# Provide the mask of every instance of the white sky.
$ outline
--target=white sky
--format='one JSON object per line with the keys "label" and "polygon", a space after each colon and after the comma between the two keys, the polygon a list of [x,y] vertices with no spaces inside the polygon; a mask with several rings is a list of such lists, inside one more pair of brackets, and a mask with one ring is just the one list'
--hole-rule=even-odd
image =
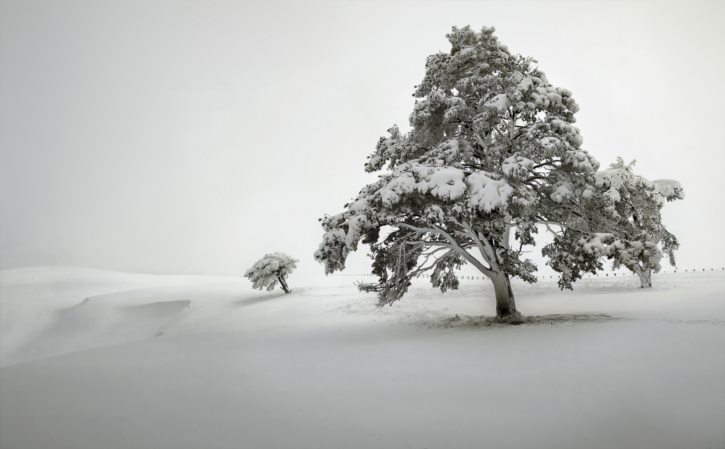
{"label": "white sky", "polygon": [[[605,166],[618,156],[638,160],[638,171],[651,178],[677,178],[686,187],[686,200],[666,206],[665,221],[682,242],[678,260],[682,268],[725,265],[723,200],[725,159],[725,48],[725,2],[550,1],[263,2],[174,1],[0,1],[0,268],[55,264],[80,265],[142,272],[239,274],[267,251],[284,251],[300,259],[300,274],[323,273],[311,256],[322,236],[317,217],[339,211],[371,177],[363,172],[363,163],[379,138],[394,123],[406,126],[412,103],[412,87],[422,79],[426,55],[449,49],[444,36],[452,25],[495,26],[500,40],[515,52],[536,58],[552,83],[571,90],[581,107],[578,119],[586,148]],[[350,271],[361,272],[369,265],[363,251],[351,261]]]}

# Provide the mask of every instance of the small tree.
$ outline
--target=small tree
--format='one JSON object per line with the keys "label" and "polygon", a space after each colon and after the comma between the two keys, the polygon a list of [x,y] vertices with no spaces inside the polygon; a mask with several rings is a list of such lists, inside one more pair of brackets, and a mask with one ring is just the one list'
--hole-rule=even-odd
{"label": "small tree", "polygon": [[667,253],[671,264],[675,265],[674,252],[678,247],[678,242],[675,236],[667,230],[662,221],[661,211],[665,202],[684,198],[684,191],[678,182],[661,180],[652,182],[633,172],[634,161],[627,165],[619,157],[617,162],[608,169],[597,174],[597,185],[604,189],[605,211],[613,220],[613,239],[607,255],[613,262],[614,268],[624,266],[639,277],[642,289],[652,287],[651,274],[661,269],[660,261]]}
{"label": "small tree", "polygon": [[627,164],[619,157],[617,162],[596,174],[595,190],[585,195],[585,206],[580,209],[583,214],[568,223],[566,229],[555,233],[555,242],[544,248],[544,254],[550,256],[552,267],[562,274],[560,285],[567,288],[585,272],[595,272],[602,268],[600,259],[605,258],[612,261],[614,268],[623,266],[638,275],[642,288],[651,287],[651,274],[660,270],[660,261],[667,253],[671,264],[675,265],[674,252],[678,246],[677,238],[668,231],[662,222],[661,210],[665,202],[684,198],[683,189],[677,181],[667,180],[650,181],[633,172],[634,162]]}
{"label": "small tree", "polygon": [[252,267],[245,272],[244,276],[250,279],[255,289],[261,289],[265,288],[269,291],[273,290],[278,282],[285,293],[290,293],[287,283],[286,278],[296,267],[297,260],[283,253],[278,252],[267,254],[253,265]]}
{"label": "small tree", "polygon": [[478,34],[469,27],[454,28],[447,36],[452,46],[450,52],[433,54],[427,60],[425,77],[415,91],[416,103],[410,118],[411,130],[405,135],[394,125],[380,141],[364,168],[369,172],[380,172],[379,180],[364,187],[343,213],[321,219],[325,233],[315,258],[324,265],[327,274],[344,268],[347,255],[361,243],[371,243],[374,274],[378,276],[378,283],[361,285],[362,290],[377,291],[380,305],[401,299],[413,278],[429,272],[432,285],[444,291],[459,286],[455,270],[468,262],[493,282],[498,318],[516,320],[518,316],[510,281],[511,275],[534,283],[536,266],[524,256],[523,246],[533,244],[538,222],[567,223],[576,212],[581,194],[591,189],[598,164],[581,146],[582,138],[573,124],[578,107],[570,91],[551,85],[532,59],[513,54],[493,35],[494,28],[483,28]]}

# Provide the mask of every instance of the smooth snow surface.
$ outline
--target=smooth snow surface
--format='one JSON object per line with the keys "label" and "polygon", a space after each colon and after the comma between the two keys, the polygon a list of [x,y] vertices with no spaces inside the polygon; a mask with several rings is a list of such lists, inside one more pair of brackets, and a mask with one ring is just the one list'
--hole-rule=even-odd
{"label": "smooth snow surface", "polygon": [[462,289],[442,295],[421,282],[399,303],[378,310],[374,296],[357,292],[350,277],[329,278],[323,286],[303,287],[290,278],[291,294],[256,292],[244,278],[153,276],[67,268],[36,268],[0,272],[0,449],[187,449],[464,448],[671,448],[712,449],[725,448],[725,272],[655,274],[652,289],[642,291],[635,276],[580,281],[574,292],[560,292],[552,281],[533,285],[514,284],[519,310],[528,315],[578,314],[576,318],[551,317],[521,326],[492,326],[474,316],[493,313],[492,287],[481,281],[463,281]]}

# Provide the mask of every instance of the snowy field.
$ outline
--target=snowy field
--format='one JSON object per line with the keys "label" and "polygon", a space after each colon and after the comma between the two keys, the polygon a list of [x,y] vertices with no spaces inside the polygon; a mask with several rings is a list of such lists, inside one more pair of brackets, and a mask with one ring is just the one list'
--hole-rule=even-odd
{"label": "snowy field", "polygon": [[77,268],[37,268],[5,271],[0,273],[0,448],[5,449],[157,449],[524,448],[656,448],[725,449],[725,272],[656,274],[652,290],[639,290],[635,277],[601,278],[580,282],[574,292],[559,292],[552,280],[532,286],[514,284],[519,309],[526,315],[577,314],[572,317],[549,316],[521,326],[491,326],[473,317],[494,312],[491,286],[480,281],[464,281],[461,290],[443,295],[422,283],[392,307],[376,309],[374,296],[357,292],[350,278],[336,277],[310,288],[291,276],[292,295],[253,291],[244,278],[137,275]]}

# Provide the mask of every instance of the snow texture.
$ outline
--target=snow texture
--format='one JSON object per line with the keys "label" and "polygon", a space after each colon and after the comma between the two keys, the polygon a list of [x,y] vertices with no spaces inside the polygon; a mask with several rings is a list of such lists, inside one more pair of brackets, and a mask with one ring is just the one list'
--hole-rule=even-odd
{"label": "snow texture", "polygon": [[669,179],[660,179],[653,181],[657,193],[669,201],[677,199],[684,199],[684,190],[682,186],[678,181]]}
{"label": "snow texture", "polygon": [[0,272],[1,327],[0,350],[0,446],[4,449],[208,449],[469,448],[608,449],[613,448],[725,448],[725,359],[721,347],[725,336],[725,273],[657,274],[654,288],[641,291],[635,276],[582,280],[574,292],[560,292],[554,283],[517,284],[519,309],[538,318],[518,327],[498,326],[478,315],[494,308],[490,283],[468,281],[458,290],[444,295],[421,282],[414,283],[408,300],[377,309],[374,295],[357,292],[349,278],[332,277],[291,294],[254,292],[243,278],[132,275],[85,269],[36,268]]}
{"label": "snow texture", "polygon": [[474,208],[487,212],[491,212],[495,209],[504,209],[509,198],[512,194],[514,190],[505,180],[499,180],[493,179],[483,172],[477,172],[470,175],[466,180],[471,192],[470,194],[469,205]]}

